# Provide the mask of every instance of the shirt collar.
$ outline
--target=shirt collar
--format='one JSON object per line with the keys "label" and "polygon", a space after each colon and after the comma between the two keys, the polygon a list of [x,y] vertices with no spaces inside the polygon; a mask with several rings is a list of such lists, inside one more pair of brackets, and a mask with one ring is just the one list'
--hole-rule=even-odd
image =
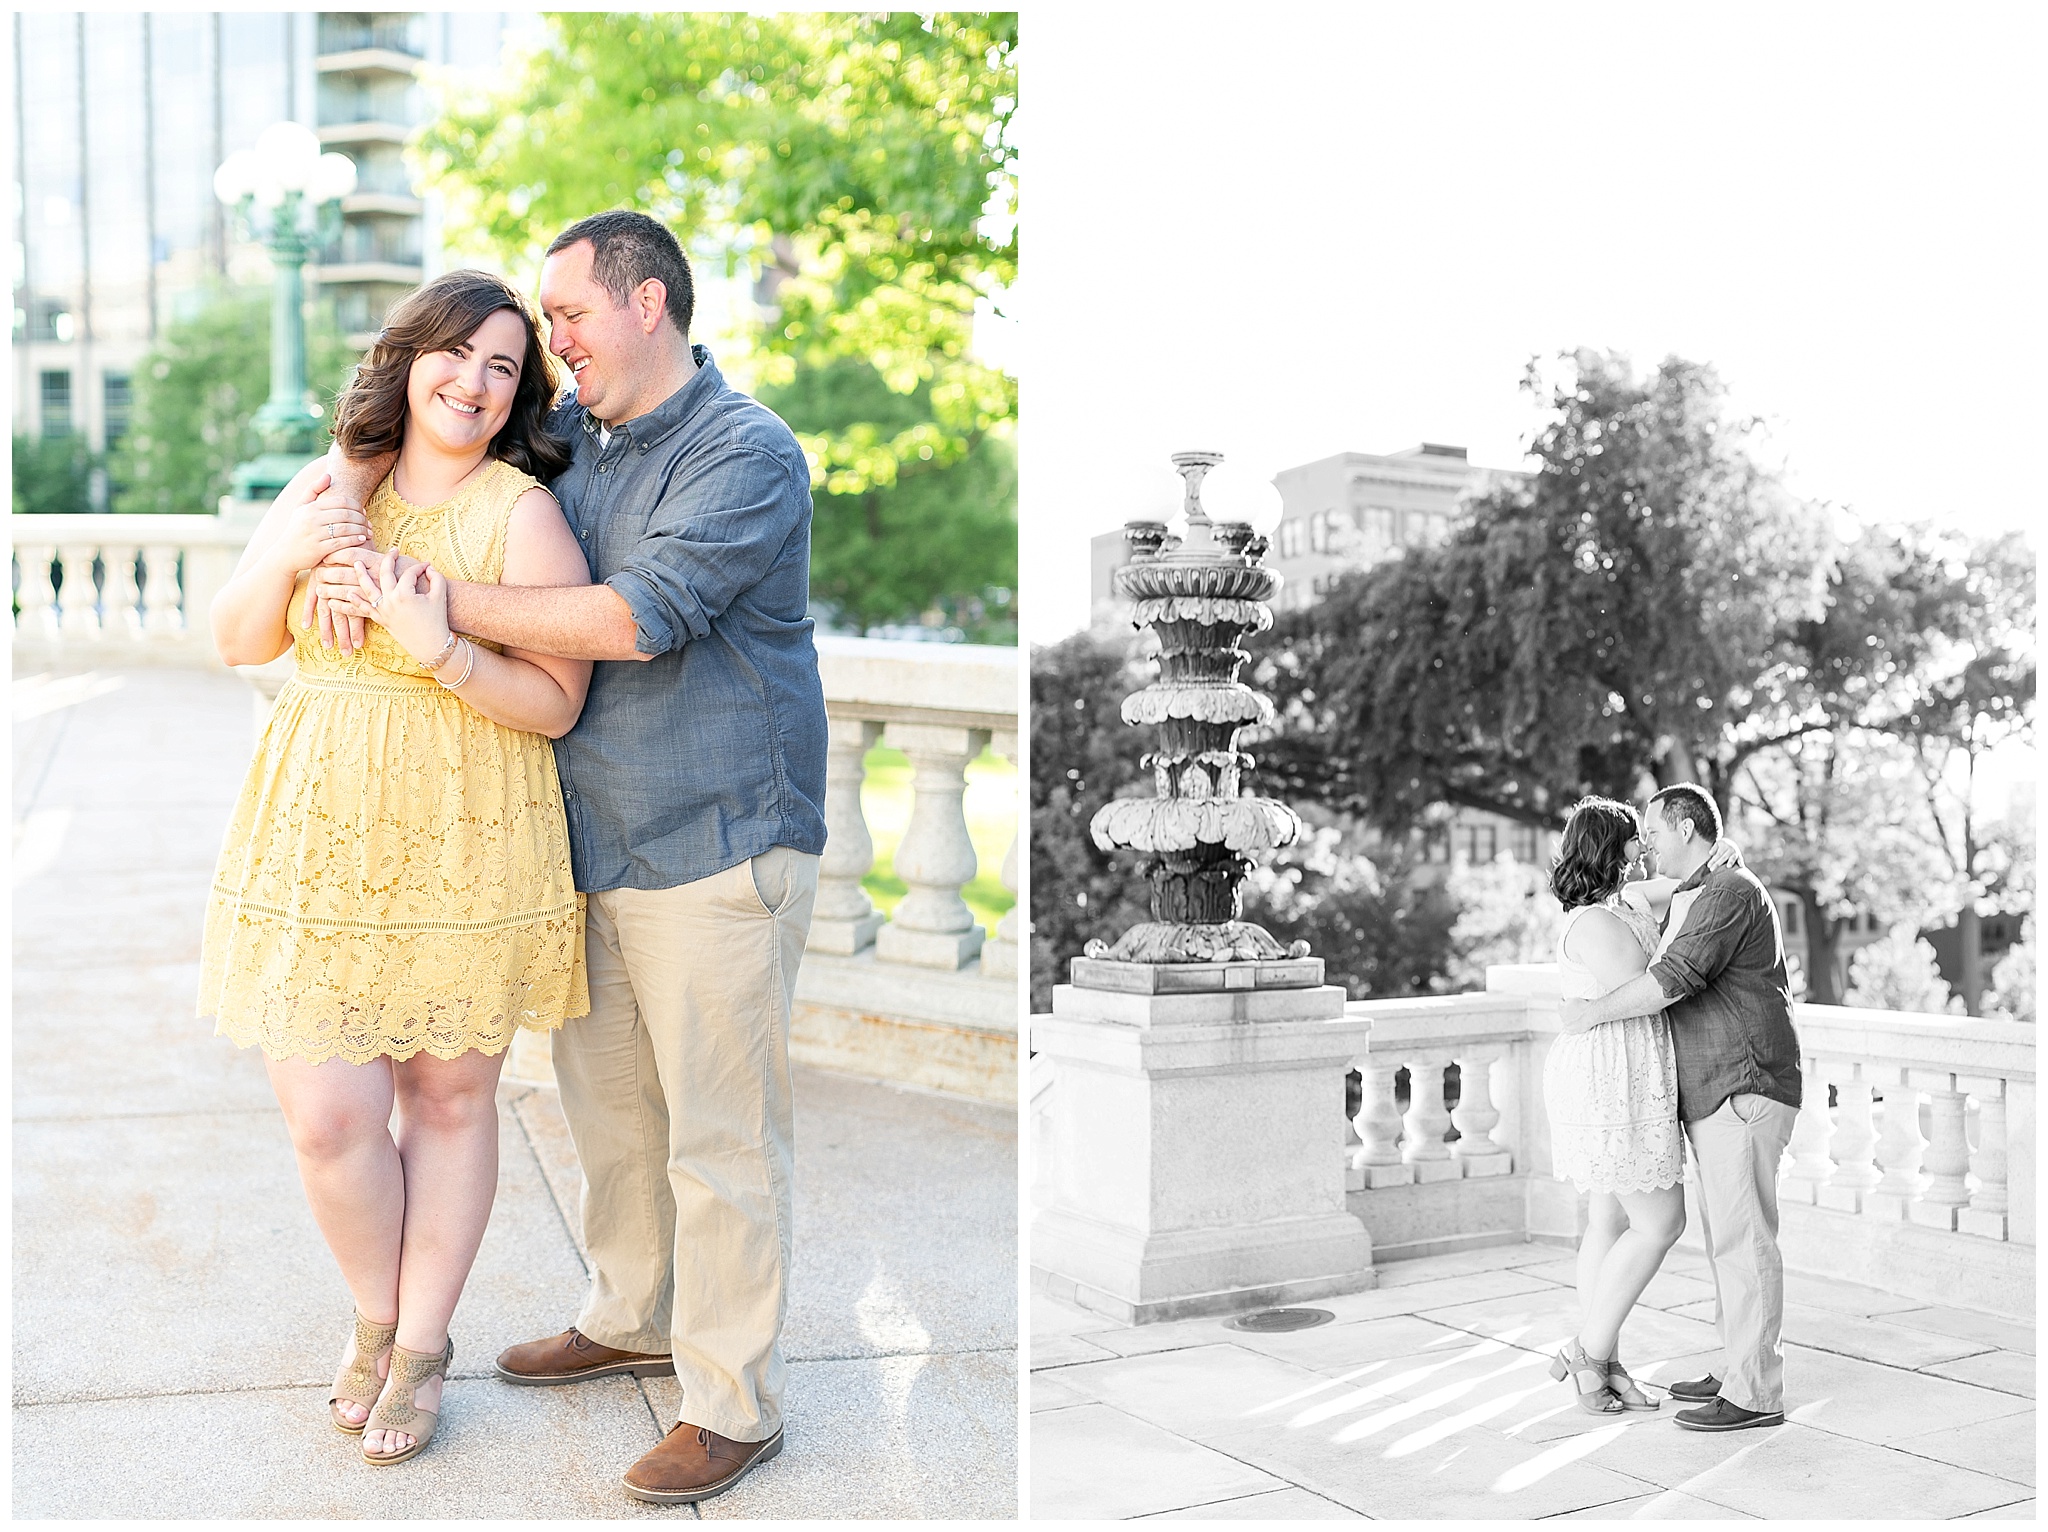
{"label": "shirt collar", "polygon": [[[723,378],[707,348],[700,344],[692,344],[692,356],[698,369],[691,379],[652,411],[609,429],[614,442],[622,439],[645,453],[685,424],[702,406],[724,388]],[[581,423],[586,434],[595,437],[605,425],[586,409]]]}
{"label": "shirt collar", "polygon": [[1677,888],[1673,890],[1673,896],[1694,890],[1702,886],[1713,870],[1705,862],[1691,875],[1681,882]]}

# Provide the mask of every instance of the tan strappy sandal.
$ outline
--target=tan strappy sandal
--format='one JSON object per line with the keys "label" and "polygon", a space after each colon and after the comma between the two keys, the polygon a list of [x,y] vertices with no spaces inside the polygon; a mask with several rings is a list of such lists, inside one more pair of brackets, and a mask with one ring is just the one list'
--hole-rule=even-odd
{"label": "tan strappy sandal", "polygon": [[1571,1378],[1580,1409],[1599,1416],[1622,1413],[1626,1406],[1607,1385],[1603,1364],[1589,1357],[1581,1343],[1573,1338],[1550,1363],[1549,1374],[1553,1379]]}
{"label": "tan strappy sandal", "polygon": [[402,1462],[418,1454],[433,1436],[440,1413],[421,1410],[415,1403],[414,1393],[419,1384],[439,1374],[446,1384],[447,1370],[452,1363],[453,1347],[452,1338],[441,1355],[417,1353],[393,1344],[389,1379],[365,1424],[364,1430],[400,1431],[415,1437],[413,1445],[396,1453],[372,1454],[366,1441],[361,1454],[366,1462],[380,1466]]}
{"label": "tan strappy sandal", "polygon": [[395,1344],[396,1321],[387,1326],[372,1324],[357,1311],[354,1316],[353,1352],[337,1375],[329,1404],[331,1419],[338,1430],[358,1436],[367,1428],[361,1423],[350,1423],[337,1409],[343,1401],[359,1404],[366,1412],[373,1408],[384,1386],[384,1380],[376,1370],[376,1355]]}
{"label": "tan strappy sandal", "polygon": [[1615,1357],[1594,1363],[1603,1370],[1608,1389],[1620,1400],[1627,1411],[1658,1412],[1662,1404],[1650,1400],[1621,1364],[1617,1352]]}

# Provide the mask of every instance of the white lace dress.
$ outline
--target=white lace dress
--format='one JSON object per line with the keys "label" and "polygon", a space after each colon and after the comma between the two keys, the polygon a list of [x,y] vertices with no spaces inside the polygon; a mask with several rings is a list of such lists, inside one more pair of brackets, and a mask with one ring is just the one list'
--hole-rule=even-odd
{"label": "white lace dress", "polygon": [[[1683,1136],[1679,1120],[1675,1057],[1667,1021],[1660,1015],[1629,1018],[1556,1039],[1545,1069],[1545,1095],[1551,1126],[1553,1173],[1585,1190],[1629,1193],[1676,1184],[1682,1176]],[[1565,955],[1565,938],[1591,905],[1568,911],[1558,939],[1563,997],[1596,999],[1604,988],[1590,969]],[[1657,949],[1658,925],[1648,913],[1618,899],[1600,907],[1622,919],[1648,955]]]}

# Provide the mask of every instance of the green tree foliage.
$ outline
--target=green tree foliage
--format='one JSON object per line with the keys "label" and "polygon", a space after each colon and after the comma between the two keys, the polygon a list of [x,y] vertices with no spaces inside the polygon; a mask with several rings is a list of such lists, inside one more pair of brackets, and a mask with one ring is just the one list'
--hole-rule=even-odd
{"label": "green tree foliage", "polygon": [[[1016,278],[1014,144],[1016,17],[1012,14],[829,13],[762,16],[730,13],[550,15],[547,42],[504,84],[448,102],[421,142],[430,176],[451,199],[451,223],[510,266],[535,269],[546,244],[563,226],[600,209],[630,205],[665,221],[700,257],[708,247],[752,268],[772,313],[757,335],[759,380],[782,397],[811,462],[822,521],[852,518],[868,530],[863,576],[886,584],[898,565],[937,558],[916,545],[940,491],[1008,494],[961,513],[971,520],[1015,524],[1014,482],[993,461],[950,481],[937,472],[972,459],[985,440],[1006,433],[1017,412],[1015,379],[978,361],[971,348],[975,307],[1006,292]],[[921,590],[892,616],[912,616],[936,601],[1015,583],[988,559],[1003,535],[968,545],[981,556]],[[930,476],[895,512],[868,496]],[[847,368],[867,369],[881,388],[849,386]]]}
{"label": "green tree foliage", "polygon": [[1744,759],[1729,787],[1731,808],[1762,834],[1750,850],[1760,871],[1800,899],[1806,936],[1802,966],[1808,999],[1834,1004],[1846,978],[1841,942],[1852,919],[1866,914],[1887,925],[1962,925],[1964,1001],[1975,1015],[1985,980],[1977,925],[1980,915],[2023,906],[2031,897],[2030,853],[2015,856],[2011,828],[1987,822],[1978,803],[1977,771],[1985,752],[2030,727],[2034,687],[2032,559],[2017,536],[1969,542],[1917,529],[1879,528],[1836,550],[1824,570],[1826,585],[1821,613],[1790,625],[1778,667],[1758,687],[1773,743]]}
{"label": "green tree foliage", "polygon": [[1979,923],[1983,914],[2031,909],[2033,897],[2031,815],[2018,835],[2012,825],[1986,822],[1978,779],[1985,755],[2007,740],[2031,737],[2036,683],[2034,558],[2022,538],[2015,533],[1938,550],[1943,602],[1908,708],[1890,729],[1910,746],[1924,795],[1926,836],[1945,892],[1944,908],[1957,916],[1962,956],[1959,991],[1969,1015],[1981,1014],[1986,978]]}
{"label": "green tree foliage", "polygon": [[1934,947],[1907,926],[1899,926],[1878,941],[1858,949],[1849,959],[1850,983],[1841,1003],[1853,1006],[1911,1013],[1962,1014],[1965,1008],[1940,975]]}
{"label": "green tree foliage", "polygon": [[[135,370],[133,411],[129,430],[109,458],[113,510],[126,513],[212,513],[229,489],[232,469],[262,450],[250,421],[269,395],[271,292],[266,286],[218,291],[194,316],[174,321]],[[307,381],[327,415],[359,357],[340,335],[324,305],[307,306]]]}
{"label": "green tree foliage", "polygon": [[83,438],[75,435],[58,438],[42,439],[17,433],[12,440],[12,509],[17,514],[82,513],[90,510],[90,485],[94,459]]}
{"label": "green tree foliage", "polygon": [[1419,867],[1408,841],[1384,841],[1358,822],[1336,819],[1307,833],[1301,842],[1278,853],[1270,864],[1256,868],[1245,884],[1244,918],[1263,926],[1282,944],[1307,939],[1313,955],[1324,959],[1327,982],[1343,985],[1351,1000],[1390,998],[1441,991],[1453,960],[1452,928],[1459,909],[1444,890],[1417,876]]}
{"label": "green tree foliage", "polygon": [[1966,547],[1912,531],[1875,530],[1839,543],[1820,507],[1795,503],[1754,458],[1748,424],[1728,418],[1712,371],[1673,359],[1640,381],[1617,359],[1580,352],[1549,386],[1547,423],[1533,444],[1539,470],[1482,497],[1445,541],[1348,576],[1321,603],[1283,618],[1261,644],[1256,680],[1276,693],[1282,729],[1260,752],[1283,796],[1317,799],[1399,833],[1440,803],[1476,807],[1551,826],[1586,792],[1631,799],[1641,782],[1699,781],[1746,826],[1752,863],[1802,902],[1808,998],[1834,1003],[1846,982],[1840,941],[1858,914],[1918,926],[2005,907],[2004,855],[1967,807],[1982,751],[2029,724],[2033,685],[2031,560],[2018,538]]}
{"label": "green tree foliage", "polygon": [[1642,778],[1698,781],[1721,797],[1739,761],[1771,739],[1755,727],[1759,679],[1776,663],[1785,625],[1819,609],[1813,573],[1826,539],[1821,514],[1797,503],[1753,460],[1746,423],[1729,419],[1712,369],[1673,359],[1639,380],[1621,358],[1580,351],[1548,384],[1533,363],[1524,387],[1549,397],[1550,419],[1532,445],[1539,469],[1482,497],[1442,544],[1375,565],[1340,582],[1319,604],[1283,618],[1266,640],[1260,679],[1274,687],[1286,727],[1266,753],[1277,780],[1398,831],[1445,801],[1555,827],[1576,798],[1591,792],[1629,798]]}
{"label": "green tree foliage", "polygon": [[2036,983],[2035,922],[2030,918],[2023,923],[2021,940],[2010,948],[1994,969],[1992,989],[1987,999],[1985,1014],[2028,1023],[2036,1021]]}
{"label": "green tree foliage", "polygon": [[[1017,562],[1015,453],[1011,433],[1005,428],[985,433],[964,456],[950,463],[919,462],[901,468],[894,483],[843,493],[816,493],[810,579],[814,596],[830,606],[839,621],[865,630],[920,614],[960,628],[969,641],[1015,644]],[[927,406],[928,384],[908,396],[891,393],[870,366],[842,361],[797,371],[790,383],[761,389],[762,401],[789,419],[809,421],[826,430],[865,419],[898,426],[913,423]]]}
{"label": "green tree foliage", "polygon": [[1142,736],[1121,720],[1121,699],[1146,683],[1129,638],[1109,640],[1086,632],[1032,651],[1030,725],[1031,1006],[1035,1013],[1050,1010],[1052,985],[1066,981],[1069,963],[1093,937],[1112,941],[1132,925],[1149,918],[1149,888],[1132,867],[1118,864],[1093,844],[1087,829],[1095,811],[1113,798],[1151,790],[1151,775],[1141,769]]}
{"label": "green tree foliage", "polygon": [[1457,863],[1445,885],[1447,895],[1458,914],[1449,935],[1453,955],[1446,974],[1454,991],[1485,989],[1488,965],[1554,962],[1562,911],[1550,890],[1547,869],[1503,854],[1487,862]]}

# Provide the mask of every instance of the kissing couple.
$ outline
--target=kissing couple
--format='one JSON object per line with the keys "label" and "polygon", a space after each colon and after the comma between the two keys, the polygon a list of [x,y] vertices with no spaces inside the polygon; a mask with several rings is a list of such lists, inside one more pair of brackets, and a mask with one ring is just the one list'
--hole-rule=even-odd
{"label": "kissing couple", "polygon": [[581,1165],[591,1288],[568,1330],[502,1350],[496,1377],[526,1387],[672,1372],[681,1384],[681,1420],[623,1474],[628,1494],[661,1504],[715,1496],[780,1452],[794,1169],[788,1022],[824,844],[826,717],[807,602],[811,504],[809,465],[785,422],[727,384],[691,331],[692,274],[674,235],[646,215],[615,210],[576,222],[549,246],[538,290],[548,338],[515,288],[478,270],[438,276],[396,304],[336,408],[334,449],[281,492],[210,611],[215,645],[229,665],[295,658],[247,775],[219,860],[206,919],[199,1011],[237,1044],[262,1049],[311,1207],[356,1309],[328,1408],[370,1465],[407,1462],[436,1435],[454,1351],[449,1325],[485,1230],[497,1184],[498,1074],[519,1028],[549,1032],[562,1106]]}
{"label": "kissing couple", "polygon": [[[1693,1405],[1674,1416],[1681,1429],[1717,1432],[1779,1425],[1783,1420],[1783,1267],[1778,1245],[1777,1174],[1801,1104],[1800,1044],[1793,1023],[1781,924],[1769,892],[1723,836],[1720,810],[1696,784],[1676,784],[1653,794],[1641,813],[1612,799],[1587,798],[1571,811],[1552,871],[1552,889],[1566,913],[1558,941],[1562,1029],[1545,1065],[1555,1173],[1591,1195],[1576,1269],[1580,1329],[1552,1363],[1552,1377],[1571,1378],[1580,1407],[1598,1415],[1656,1409],[1619,1361],[1619,1330],[1684,1227],[1683,1152],[1690,1144],[1721,1348],[1718,1371],[1670,1385],[1670,1394]],[[1629,881],[1648,849],[1660,876]]]}

